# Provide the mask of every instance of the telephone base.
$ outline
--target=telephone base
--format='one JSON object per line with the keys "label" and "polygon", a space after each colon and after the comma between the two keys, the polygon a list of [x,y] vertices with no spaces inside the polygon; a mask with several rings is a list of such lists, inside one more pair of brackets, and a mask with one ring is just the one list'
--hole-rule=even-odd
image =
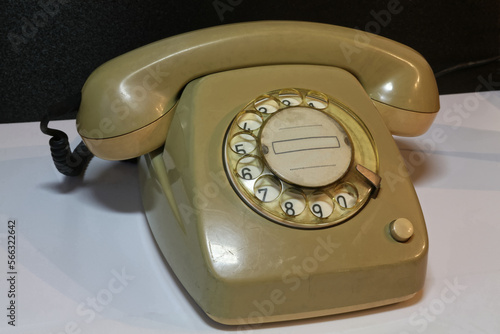
{"label": "telephone base", "polygon": [[[250,228],[250,236],[244,234],[249,232],[233,219],[234,229],[205,228],[208,225],[176,219],[187,214],[169,203],[176,196],[165,186],[168,180],[161,152],[154,152],[141,158],[139,163],[143,192],[143,199],[149,224],[160,249],[179,280],[203,311],[214,321],[228,325],[245,325],[294,320],[339,314],[388,305],[405,301],[412,298],[422,289],[425,279],[427,260],[427,238],[419,225],[417,234],[408,249],[404,250],[405,245],[391,238],[390,223],[377,223],[382,229],[365,248],[361,246],[367,237],[361,237],[357,247],[350,242],[342,244],[346,231],[347,224],[321,230],[307,231],[269,223],[271,239],[262,235],[264,229]],[[302,240],[300,251],[308,250],[309,256],[291,256],[297,251],[271,241],[280,234],[287,240]],[[374,244],[382,242],[383,253],[394,247],[390,257],[374,255]],[[254,248],[244,247],[237,250],[238,240],[252,239],[256,244]],[[273,249],[270,257],[258,253],[261,248]],[[234,254],[250,267],[241,269],[242,263],[238,264]],[[260,261],[265,265],[251,270]],[[222,245],[222,240],[227,240],[227,246]],[[229,221],[221,217],[224,225]],[[361,251],[359,257],[355,255],[355,251]],[[307,236],[311,231],[315,236]],[[257,244],[259,238],[263,244]],[[362,228],[357,223],[355,228]]]}
{"label": "telephone base", "polygon": [[[208,316],[223,324],[242,325],[313,317],[348,312],[398,302],[409,298],[422,289],[425,279],[428,249],[427,231],[418,199],[395,142],[376,108],[354,76],[342,69],[320,66],[300,65],[283,65],[243,69],[213,74],[193,81],[185,87],[173,116],[165,146],[142,157],[139,164],[144,207],[150,227],[160,249],[181,283]],[[223,150],[224,137],[230,123],[247,102],[266,92],[287,87],[302,87],[327,94],[340,101],[369,126],[379,163],[380,187],[376,198],[371,198],[352,217],[333,226],[307,229],[289,226],[272,221],[242,201],[230,183],[224,167]]]}

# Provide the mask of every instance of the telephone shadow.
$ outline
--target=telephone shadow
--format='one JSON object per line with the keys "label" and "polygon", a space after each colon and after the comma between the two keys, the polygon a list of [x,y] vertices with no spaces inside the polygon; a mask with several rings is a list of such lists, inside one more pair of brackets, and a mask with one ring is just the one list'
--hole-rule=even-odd
{"label": "telephone shadow", "polygon": [[[500,131],[486,130],[464,127],[456,127],[440,124],[436,124],[422,137],[408,139],[399,137],[395,139],[412,181],[415,186],[422,186],[434,188],[445,188],[475,190],[500,190],[500,178],[498,178],[498,165],[500,161],[500,146],[495,144],[500,142]],[[441,141],[433,141],[432,131],[440,132],[441,136]]]}
{"label": "telephone shadow", "polygon": [[409,176],[414,186],[422,184],[429,179],[439,178],[445,171],[445,167],[437,162],[438,161],[430,156],[433,152],[423,150],[413,141],[406,141],[396,137],[395,140]]}
{"label": "telephone shadow", "polygon": [[60,181],[43,184],[43,188],[62,194],[67,194],[79,192],[91,193],[81,198],[85,201],[90,201],[92,205],[97,205],[111,211],[124,213],[143,212],[142,202],[140,196],[140,189],[138,177],[138,170],[136,160],[114,162],[106,161],[94,158],[82,175],[74,177],[60,176]]}

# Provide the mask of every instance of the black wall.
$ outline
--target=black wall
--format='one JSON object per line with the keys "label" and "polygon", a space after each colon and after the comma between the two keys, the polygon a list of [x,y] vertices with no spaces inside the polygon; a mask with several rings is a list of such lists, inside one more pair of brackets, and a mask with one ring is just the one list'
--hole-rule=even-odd
{"label": "black wall", "polygon": [[[497,56],[500,48],[500,2],[496,0],[427,1],[391,0],[362,1],[292,0],[177,0],[85,1],[63,0],[45,0],[35,1],[1,0],[0,25],[0,70],[2,75],[0,86],[0,123],[39,120],[47,106],[67,96],[78,92],[92,70],[107,60],[145,44],[173,35],[201,28],[228,23],[258,20],[301,20],[328,23],[370,31],[403,43],[419,51],[428,61],[435,72],[457,64]],[[489,89],[500,89],[500,62],[496,62],[460,71],[438,78],[440,93],[447,94]]]}

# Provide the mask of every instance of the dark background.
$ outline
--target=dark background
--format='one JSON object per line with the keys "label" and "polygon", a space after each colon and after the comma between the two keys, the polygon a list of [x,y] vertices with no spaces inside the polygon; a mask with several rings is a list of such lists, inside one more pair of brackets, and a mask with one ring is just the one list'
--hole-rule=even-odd
{"label": "dark background", "polygon": [[[177,0],[89,1],[55,0],[25,1],[13,0],[0,0],[0,37],[0,70],[2,75],[0,86],[0,123],[39,120],[49,105],[79,91],[89,74],[102,63],[123,53],[143,45],[166,37],[193,30],[228,23],[259,20],[302,20],[334,24],[364,30],[379,27],[377,33],[405,44],[419,51],[428,61],[435,72],[461,63],[479,60],[499,55],[500,39],[500,2],[495,0],[425,1],[414,0],[354,1],[310,0],[304,1],[284,0]],[[438,78],[440,94],[459,93],[490,89],[500,89],[500,62],[495,62],[459,71]],[[399,2],[400,12],[387,18],[388,3]],[[484,85],[488,81],[494,85]]]}

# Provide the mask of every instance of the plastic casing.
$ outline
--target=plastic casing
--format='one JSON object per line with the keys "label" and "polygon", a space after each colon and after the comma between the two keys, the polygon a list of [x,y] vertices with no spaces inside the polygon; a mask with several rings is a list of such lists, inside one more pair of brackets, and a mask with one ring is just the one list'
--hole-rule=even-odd
{"label": "plastic casing", "polygon": [[[410,298],[422,288],[425,279],[428,245],[427,233],[419,203],[404,163],[383,118],[357,78],[345,70],[333,67],[300,65],[278,65],[235,70],[213,74],[193,81],[186,86],[174,111],[164,148],[146,155],[140,161],[143,201],[148,220],[159,247],[182,284],[200,307],[213,319],[224,324],[247,324],[296,319],[333,314],[393,303]],[[342,224],[325,229],[305,230],[280,225],[267,220],[246,206],[231,187],[224,172],[222,155],[224,135],[232,119],[244,105],[257,96],[271,90],[290,87],[305,88],[322,92],[338,100],[355,112],[369,128],[379,155],[379,174],[382,179],[379,193],[355,216]],[[406,242],[398,242],[391,237],[388,225],[397,218],[406,218],[412,222],[415,234]]]}
{"label": "plastic casing", "polygon": [[82,101],[77,120],[77,130],[91,151],[101,158],[112,160],[126,159],[142,155],[163,145],[172,115],[170,111],[175,104],[183,88],[188,82],[208,74],[236,69],[267,65],[294,64],[327,65],[345,69],[358,79],[379,110],[392,134],[411,136],[422,134],[431,124],[439,107],[437,87],[432,70],[422,56],[409,47],[376,35],[357,30],[317,23],[280,21],[263,21],[214,27],[174,36],[145,46],[125,54],[97,68],[88,79],[82,90]]}

